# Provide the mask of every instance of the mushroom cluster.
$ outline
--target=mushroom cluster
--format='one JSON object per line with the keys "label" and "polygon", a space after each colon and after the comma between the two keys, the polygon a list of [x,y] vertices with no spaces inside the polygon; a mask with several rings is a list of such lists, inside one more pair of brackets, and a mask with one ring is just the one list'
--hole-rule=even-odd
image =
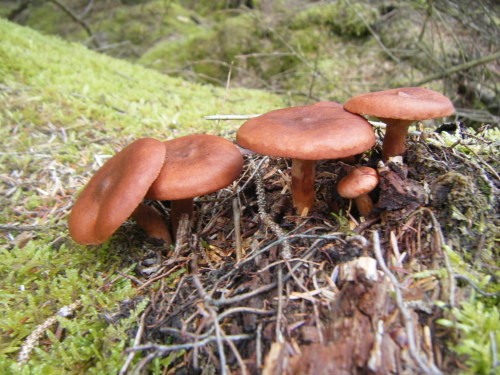
{"label": "mushroom cluster", "polygon": [[[180,217],[184,215],[191,216],[193,212],[193,198],[216,191],[230,184],[239,176],[243,168],[242,152],[232,142],[214,135],[203,134],[186,136],[164,142],[150,138],[139,139],[126,147],[111,158],[95,173],[81,193],[70,212],[68,224],[71,237],[79,244],[100,244],[110,237],[127,218],[132,217],[151,237],[160,238],[170,245],[171,237],[163,218],[154,208],[143,203],[143,199],[171,201],[171,223],[175,237]],[[314,203],[315,164],[317,160],[351,158],[372,148],[375,143],[375,136],[371,125],[362,115],[375,116],[387,124],[382,153],[382,161],[405,152],[404,144],[409,125],[414,121],[449,116],[454,110],[452,102],[436,91],[417,87],[405,87],[354,96],[343,105],[333,102],[319,102],[311,105],[286,108],[271,111],[246,121],[237,131],[236,142],[240,147],[260,154],[291,159],[291,193],[293,205],[298,215],[307,216]],[[336,185],[340,196],[354,200],[361,216],[371,215],[373,204],[368,194],[378,185],[377,171],[365,166],[357,166]]]}
{"label": "mushroom cluster", "polygon": [[243,165],[243,159],[237,148],[228,140],[212,135],[202,135],[191,135],[164,142],[149,138],[140,139],[130,144],[107,161],[93,176],[83,190],[71,210],[68,221],[69,232],[74,241],[81,244],[100,244],[110,237],[128,217],[132,217],[145,231],[148,236],[164,240],[168,246],[171,242],[171,237],[166,225],[158,211],[141,202],[145,199],[172,200],[171,219],[175,237],[179,218],[183,213],[192,214],[194,197],[218,190],[228,185],[240,175]]}
{"label": "mushroom cluster", "polygon": [[264,155],[291,158],[291,190],[293,205],[299,215],[306,216],[312,207],[314,199],[314,189],[315,161],[325,159],[339,159],[362,153],[371,148],[375,142],[375,138],[371,125],[362,117],[344,110],[341,104],[333,102],[320,102],[312,105],[287,108],[272,111],[251,119],[244,123],[237,132],[236,140],[240,146]]}

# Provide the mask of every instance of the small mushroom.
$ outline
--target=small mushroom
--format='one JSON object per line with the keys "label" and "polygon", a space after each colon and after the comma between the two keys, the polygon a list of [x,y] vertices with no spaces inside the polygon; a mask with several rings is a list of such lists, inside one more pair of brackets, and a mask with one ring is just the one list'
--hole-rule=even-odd
{"label": "small mushroom", "polygon": [[291,173],[292,179],[291,185],[292,201],[297,213],[302,216],[306,216],[313,204],[314,196],[315,164],[317,160],[326,159],[339,159],[362,153],[372,147],[376,141],[371,125],[362,117],[345,111],[340,104],[332,102],[320,102],[313,105],[278,109],[246,121],[239,129],[237,133],[237,142],[240,146],[261,154],[279,157],[287,157],[292,159]]}
{"label": "small mushroom", "polygon": [[451,115],[454,111],[454,107],[451,101],[443,95],[435,91],[418,87],[405,87],[368,93],[355,96],[348,100],[344,105],[345,109],[353,113],[366,115],[376,117],[387,124],[386,132],[384,137],[382,154],[382,158],[385,162],[389,157],[401,155],[405,152],[405,141],[408,131],[409,125],[415,121],[445,117]]}
{"label": "small mushroom", "polygon": [[379,180],[376,169],[368,167],[359,167],[354,169],[347,175],[340,180],[337,186],[337,191],[340,196],[347,199],[354,199],[357,209],[361,216],[368,216],[371,212],[373,207],[373,203],[369,195],[369,194],[377,185]]}
{"label": "small mushroom", "polygon": [[243,167],[243,159],[240,152],[233,143],[226,139],[212,135],[200,134],[202,135],[189,135],[164,142],[165,153],[163,166],[157,178],[150,187],[146,195],[147,199],[172,201],[171,206],[171,221],[174,238],[177,233],[179,221],[183,214],[192,215],[193,211],[193,198],[216,191],[230,184],[240,175]]}
{"label": "small mushroom", "polygon": [[75,242],[88,245],[93,244],[100,244],[110,237],[118,228],[134,211],[143,199],[150,186],[157,177],[164,162],[165,148],[162,142],[149,138],[144,138],[131,143],[111,158],[94,174],[80,194],[71,210],[68,220],[68,227],[70,235]]}
{"label": "small mushroom", "polygon": [[162,217],[158,211],[154,208],[144,203],[140,203],[131,215],[131,216],[135,221],[144,231],[148,237],[153,238],[159,239],[164,241],[167,248],[171,245],[172,242],[170,234],[166,225]]}

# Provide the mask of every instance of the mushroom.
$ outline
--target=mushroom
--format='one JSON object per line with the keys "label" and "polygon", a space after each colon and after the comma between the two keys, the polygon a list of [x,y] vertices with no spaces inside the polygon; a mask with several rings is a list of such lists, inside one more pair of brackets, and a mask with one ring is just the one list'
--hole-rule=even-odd
{"label": "mushroom", "polygon": [[171,220],[174,238],[177,233],[178,224],[182,215],[186,214],[191,217],[193,210],[193,198],[216,191],[230,184],[240,175],[243,167],[243,159],[241,154],[233,143],[223,138],[212,135],[201,134],[199,135],[189,135],[164,142],[165,153],[163,166],[157,178],[150,187],[146,195],[147,199],[172,201],[171,206]]}
{"label": "mushroom", "polygon": [[363,117],[345,111],[340,104],[332,102],[320,102],[313,105],[285,108],[272,111],[246,121],[237,132],[237,142],[240,146],[261,154],[279,157],[287,157],[292,159],[291,174],[292,178],[291,185],[292,201],[297,213],[302,216],[306,216],[313,204],[314,194],[315,164],[317,160],[326,159],[337,159],[352,156],[363,152],[372,147],[376,140],[371,126]]}
{"label": "mushroom", "polygon": [[157,177],[164,162],[165,148],[162,142],[149,138],[142,138],[128,145],[105,163],[91,178],[79,196],[71,210],[68,220],[68,227],[70,235],[75,242],[82,244],[100,244],[112,235],[118,228],[136,209],[143,199],[150,186]]}
{"label": "mushroom", "polygon": [[354,199],[357,208],[360,215],[366,217],[372,212],[373,204],[369,194],[377,185],[379,180],[376,170],[370,167],[359,167],[354,169],[347,175],[340,180],[337,186],[337,192],[341,197],[349,199]]}
{"label": "mushroom", "polygon": [[131,216],[135,221],[144,231],[148,237],[163,240],[168,248],[172,242],[170,234],[166,225],[162,217],[158,211],[154,208],[144,203],[140,203],[131,215]]}
{"label": "mushroom", "polygon": [[451,101],[443,95],[435,91],[418,87],[405,87],[363,94],[350,98],[344,105],[345,109],[353,113],[367,115],[376,117],[387,124],[386,132],[384,137],[382,155],[382,159],[385,161],[390,157],[404,154],[405,148],[405,141],[408,131],[409,125],[415,121],[450,116],[454,111],[454,107]]}

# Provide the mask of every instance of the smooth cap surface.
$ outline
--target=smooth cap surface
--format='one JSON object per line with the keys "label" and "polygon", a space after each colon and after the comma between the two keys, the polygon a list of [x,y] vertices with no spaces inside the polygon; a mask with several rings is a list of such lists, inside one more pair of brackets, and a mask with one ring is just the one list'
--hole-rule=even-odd
{"label": "smooth cap surface", "polygon": [[353,113],[373,116],[379,118],[387,118],[405,120],[421,120],[445,117],[451,115],[454,111],[454,107],[451,101],[442,94],[432,90],[418,87],[404,87],[399,88],[362,94],[353,97],[344,104],[344,109]]}
{"label": "smooth cap surface", "polygon": [[234,144],[228,140],[217,136],[204,134],[200,135],[190,135],[163,142],[166,150],[164,164],[158,177],[147,193],[146,198],[160,200],[177,200],[191,198],[206,194],[220,189],[228,185],[240,175],[243,167],[243,158]]}
{"label": "smooth cap surface", "polygon": [[144,197],[150,186],[157,177],[164,162],[165,148],[162,142],[149,138],[143,138],[132,143],[119,152],[106,162],[93,176],[80,194],[71,211],[68,220],[69,232],[74,241],[81,244],[98,244],[103,242],[112,235],[115,230],[129,217]]}
{"label": "smooth cap surface", "polygon": [[368,167],[360,167],[353,170],[347,175],[341,179],[337,186],[337,192],[342,198],[352,199],[356,198],[373,190],[377,185],[379,180],[378,175],[375,169]]}
{"label": "smooth cap surface", "polygon": [[355,155],[363,152],[372,147],[376,141],[371,125],[361,116],[345,111],[340,104],[332,102],[320,102],[313,105],[285,108],[272,111],[246,121],[239,129],[237,133],[237,142],[240,146],[264,155],[293,158],[307,160],[335,159]]}

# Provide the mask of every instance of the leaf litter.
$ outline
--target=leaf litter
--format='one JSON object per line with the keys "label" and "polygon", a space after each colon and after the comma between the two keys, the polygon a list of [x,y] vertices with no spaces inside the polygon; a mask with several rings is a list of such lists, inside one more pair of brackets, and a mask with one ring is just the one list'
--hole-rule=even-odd
{"label": "leaf litter", "polygon": [[[289,160],[246,154],[243,176],[231,186],[196,200],[196,213],[192,222],[184,221],[174,248],[167,249],[155,241],[143,242],[144,256],[135,275],[125,275],[149,303],[142,315],[121,373],[141,373],[156,357],[167,357],[164,374],[357,374],[366,373],[437,374],[455,371],[464,366],[444,345],[449,331],[435,322],[446,314],[440,306],[454,307],[474,290],[497,299],[498,292],[489,293],[478,287],[473,279],[455,271],[448,258],[451,250],[475,265],[474,269],[497,280],[499,270],[495,264],[498,254],[495,244],[498,232],[498,141],[486,138],[486,127],[473,132],[463,130],[450,141],[445,134],[423,132],[410,138],[404,164],[396,158],[383,165],[379,163],[380,141],[372,152],[359,156],[356,164],[378,167],[381,183],[371,194],[376,203],[374,213],[365,219],[358,216],[354,205],[336,195],[335,184],[354,166],[338,161],[318,162],[315,205],[308,217],[294,216],[289,192]],[[129,223],[119,233],[130,239],[127,246],[135,246],[145,238]],[[168,202],[150,202],[168,216]]]}

